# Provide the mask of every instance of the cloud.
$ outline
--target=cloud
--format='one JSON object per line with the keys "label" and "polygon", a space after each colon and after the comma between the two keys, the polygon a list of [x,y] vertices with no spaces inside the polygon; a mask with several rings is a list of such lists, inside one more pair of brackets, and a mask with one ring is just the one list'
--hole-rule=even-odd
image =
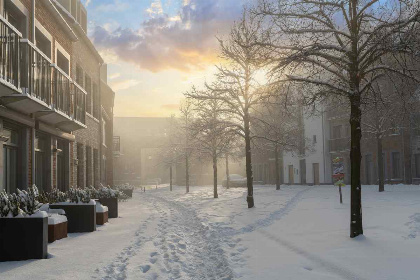
{"label": "cloud", "polygon": [[110,83],[110,87],[115,91],[118,91],[128,89],[141,83],[142,82],[137,80],[131,79],[127,79],[129,80],[122,80]]}
{"label": "cloud", "polygon": [[120,77],[122,75],[119,73],[115,73],[108,75],[108,77],[110,80],[115,79]]}
{"label": "cloud", "polygon": [[151,6],[147,9],[146,10],[147,13],[152,16],[157,15],[159,15],[163,14],[163,10],[161,1],[159,0],[154,0],[151,4]]}
{"label": "cloud", "polygon": [[218,47],[215,35],[226,34],[234,20],[240,17],[242,8],[246,0],[237,1],[215,0],[184,0],[178,14],[170,16],[160,13],[162,6],[160,1],[154,1],[149,9],[153,8],[154,14],[142,23],[139,29],[125,28],[120,27],[114,30],[110,30],[101,26],[96,26],[90,34],[96,46],[103,52],[107,53],[110,57],[115,56],[120,60],[134,64],[140,68],[155,72],[171,69],[175,69],[186,72],[197,70],[202,70],[215,63],[218,58],[217,53]]}

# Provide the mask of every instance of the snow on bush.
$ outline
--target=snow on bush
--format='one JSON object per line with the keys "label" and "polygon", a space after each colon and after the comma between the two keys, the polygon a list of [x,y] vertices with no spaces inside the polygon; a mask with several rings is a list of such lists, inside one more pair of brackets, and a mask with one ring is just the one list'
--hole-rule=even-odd
{"label": "snow on bush", "polygon": [[98,190],[98,198],[119,198],[120,194],[121,195],[120,191],[111,189],[110,187],[106,187],[104,186]]}
{"label": "snow on bush", "polygon": [[30,186],[27,191],[24,190],[22,191],[18,189],[18,193],[8,194],[4,191],[0,193],[0,217],[22,217],[31,216],[38,213],[41,205],[37,199],[39,195],[39,193],[37,188],[34,184],[31,188]]}
{"label": "snow on bush", "polygon": [[127,183],[125,184],[114,186],[114,189],[119,190],[123,190],[121,189],[128,190],[134,189],[134,186],[131,185]]}
{"label": "snow on bush", "polygon": [[41,193],[39,197],[39,201],[44,204],[52,204],[57,203],[66,202],[68,198],[68,195],[65,193],[56,188],[54,188],[49,192],[45,192]]}
{"label": "snow on bush", "polygon": [[75,188],[70,188],[70,189],[68,192],[68,197],[71,203],[89,203],[91,199],[90,192],[87,190]]}
{"label": "snow on bush", "polygon": [[39,195],[39,191],[35,185],[32,185],[32,187],[29,187],[27,191],[17,189],[18,193],[18,196],[20,200],[20,207],[23,211],[24,213],[28,215],[32,215],[39,211],[39,209],[41,205],[38,201],[37,199]]}

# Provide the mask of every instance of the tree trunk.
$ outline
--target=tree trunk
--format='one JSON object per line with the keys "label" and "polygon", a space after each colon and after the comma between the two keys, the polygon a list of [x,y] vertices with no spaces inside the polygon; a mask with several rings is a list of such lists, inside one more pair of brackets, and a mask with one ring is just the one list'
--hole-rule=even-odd
{"label": "tree trunk", "polygon": [[186,180],[186,193],[189,193],[189,159],[187,153],[185,156],[185,162],[186,174],[185,172]]}
{"label": "tree trunk", "polygon": [[[352,238],[356,237],[361,234],[363,234],[362,217],[361,187],[360,175],[361,157],[361,117],[362,115],[360,107],[360,96],[357,90],[354,90],[355,94],[350,97],[351,109],[350,119],[351,133],[351,148],[350,152],[351,166],[351,213],[350,236]],[[358,88],[357,84],[354,88]]]}
{"label": "tree trunk", "polygon": [[340,183],[339,185],[339,189],[340,203],[341,205],[343,203],[342,192],[342,188]]}
{"label": "tree trunk", "polygon": [[170,191],[174,190],[173,189],[173,174],[172,163],[170,166]]}
{"label": "tree trunk", "polygon": [[276,190],[280,190],[280,172],[279,167],[278,150],[278,146],[276,143],[275,148],[275,152],[274,150],[275,158],[275,166],[276,186]]}
{"label": "tree trunk", "polygon": [[383,192],[384,190],[384,168],[382,150],[382,137],[381,135],[377,135],[377,160],[378,170],[379,188],[379,192]]}
{"label": "tree trunk", "polygon": [[214,193],[214,198],[218,198],[217,182],[217,157],[214,153],[213,155],[213,177]]}
{"label": "tree trunk", "polygon": [[228,154],[226,154],[226,186],[228,190],[229,188],[229,165]]}
{"label": "tree trunk", "polygon": [[245,137],[246,160],[246,167],[247,187],[248,193],[247,198],[248,208],[252,208],[254,207],[253,186],[253,175],[252,170],[251,149],[251,142],[250,129],[250,125],[249,116],[247,112],[246,111],[244,119]]}

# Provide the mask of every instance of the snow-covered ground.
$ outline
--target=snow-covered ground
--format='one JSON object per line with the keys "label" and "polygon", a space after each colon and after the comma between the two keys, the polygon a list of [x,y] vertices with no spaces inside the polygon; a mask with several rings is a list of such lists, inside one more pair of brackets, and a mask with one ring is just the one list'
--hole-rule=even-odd
{"label": "snow-covered ground", "polygon": [[336,188],[332,186],[282,186],[282,190],[276,192],[273,186],[260,186],[255,189],[255,209],[246,209],[246,189],[219,189],[219,199],[212,199],[212,187],[193,187],[188,195],[182,187],[176,187],[172,193],[165,187],[160,186],[157,190],[135,191],[132,199],[120,205],[120,219],[110,219],[110,223],[100,227],[94,233],[70,234],[68,238],[49,245],[50,258],[46,260],[0,263],[0,279],[216,279],[370,279],[419,279],[420,247],[420,186],[386,186],[386,192],[378,194],[376,186],[363,186],[363,203],[365,236],[349,239],[349,187],[343,188],[344,204],[340,205]]}

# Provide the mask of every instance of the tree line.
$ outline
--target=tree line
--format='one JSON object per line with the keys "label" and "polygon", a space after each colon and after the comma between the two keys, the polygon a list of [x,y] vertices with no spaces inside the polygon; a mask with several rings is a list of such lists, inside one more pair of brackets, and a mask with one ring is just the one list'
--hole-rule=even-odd
{"label": "tree line", "polygon": [[[228,36],[218,37],[220,62],[213,82],[195,86],[185,93],[185,100],[181,106],[179,118],[172,117],[164,152],[165,161],[170,168],[183,157],[186,168],[186,191],[189,192],[189,165],[191,156],[212,159],[214,175],[214,197],[217,198],[217,163],[222,158],[234,157],[238,152],[245,156],[247,185],[247,205],[249,209],[255,206],[253,187],[252,149],[265,149],[274,152],[276,163],[276,189],[280,189],[278,161],[280,152],[310,149],[307,145],[301,128],[302,114],[310,107],[317,109],[339,104],[334,110],[347,110],[349,114],[350,134],[351,189],[350,238],[363,234],[361,192],[361,133],[374,135],[378,143],[378,166],[383,166],[381,139],[391,130],[400,124],[418,102],[416,94],[419,80],[418,69],[420,8],[417,0],[261,0],[254,6],[245,6],[242,15],[233,25]],[[383,169],[379,168],[379,191],[383,191]]]}

